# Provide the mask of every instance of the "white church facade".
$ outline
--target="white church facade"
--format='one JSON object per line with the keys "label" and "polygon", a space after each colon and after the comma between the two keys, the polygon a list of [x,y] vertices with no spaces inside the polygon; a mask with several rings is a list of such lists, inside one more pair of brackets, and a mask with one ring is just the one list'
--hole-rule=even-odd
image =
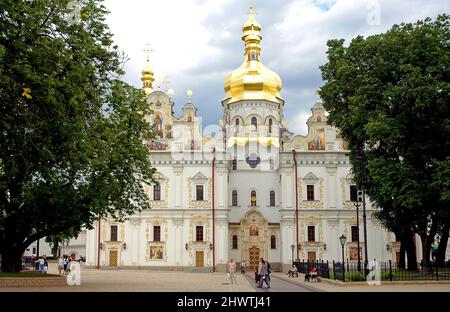
{"label": "white church facade", "polygon": [[[64,246],[64,253],[86,256],[86,265],[90,267],[177,270],[225,270],[226,264],[231,258],[238,262],[245,260],[252,270],[260,257],[267,259],[274,269],[285,270],[292,265],[292,259],[319,260],[341,260],[341,246],[339,238],[343,233],[347,238],[344,255],[349,261],[357,260],[359,239],[361,258],[364,262],[363,222],[361,206],[359,212],[359,232],[354,202],[356,195],[346,144],[339,136],[339,131],[326,123],[326,113],[319,98],[312,108],[306,137],[289,132],[283,114],[285,103],[281,95],[281,78],[261,63],[261,25],[255,20],[253,7],[249,19],[244,25],[242,38],[245,43],[245,58],[241,66],[224,79],[225,98],[222,102],[223,119],[212,133],[205,134],[195,106],[190,100],[183,108],[183,114],[179,118],[174,115],[170,93],[152,89],[154,71],[148,66],[143,72],[142,80],[153,114],[147,118],[155,130],[157,138],[149,144],[152,165],[158,170],[155,176],[158,184],[147,187],[151,206],[129,217],[123,224],[111,219],[102,220],[91,230],[83,230],[83,244]],[[399,242],[373,216],[375,209],[367,200],[368,258],[382,261],[395,260],[399,253]]]}

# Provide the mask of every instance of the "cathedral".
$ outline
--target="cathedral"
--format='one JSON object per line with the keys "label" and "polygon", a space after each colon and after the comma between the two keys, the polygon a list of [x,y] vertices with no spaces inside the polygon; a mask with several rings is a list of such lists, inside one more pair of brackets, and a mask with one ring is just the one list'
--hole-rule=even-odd
{"label": "cathedral", "polygon": [[[267,259],[275,270],[286,271],[295,259],[306,260],[341,260],[341,245],[339,237],[344,234],[347,238],[344,248],[346,260],[353,261],[358,260],[358,245],[360,257],[364,262],[363,220],[360,206],[358,221],[356,212],[357,191],[351,171],[347,145],[340,136],[338,129],[327,124],[327,115],[319,97],[311,109],[311,115],[307,121],[308,133],[305,137],[290,132],[283,113],[285,102],[282,97],[282,80],[278,74],[264,66],[261,60],[261,25],[256,21],[253,5],[242,29],[245,48],[243,64],[224,78],[223,118],[210,134],[204,134],[198,110],[190,98],[182,108],[182,116],[175,116],[171,92],[153,88],[154,72],[148,64],[142,73],[142,82],[152,113],[147,120],[154,128],[157,137],[150,144],[152,165],[157,171],[155,175],[156,184],[146,188],[150,199],[150,206],[131,216],[123,224],[111,219],[102,220],[91,230],[85,230],[80,237],[64,247],[64,252],[76,256],[85,256],[87,267],[204,271],[225,271],[227,262],[232,259],[238,262],[245,261],[250,269],[254,270],[260,257]],[[399,254],[399,244],[393,234],[385,230],[373,214],[376,210],[367,199],[367,222],[368,260],[395,261]]]}

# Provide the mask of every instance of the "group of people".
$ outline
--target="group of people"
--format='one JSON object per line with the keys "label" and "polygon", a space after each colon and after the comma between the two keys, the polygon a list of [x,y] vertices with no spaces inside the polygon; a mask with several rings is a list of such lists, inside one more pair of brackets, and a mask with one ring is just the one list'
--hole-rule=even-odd
{"label": "group of people", "polygon": [[46,256],[40,256],[35,262],[37,265],[38,269],[40,273],[46,274],[48,270],[48,262]]}
{"label": "group of people", "polygon": [[[255,281],[258,285],[257,288],[262,288],[264,283],[266,284],[267,288],[270,288],[270,275],[271,271],[269,262],[261,258],[259,262],[258,267],[255,273]],[[237,266],[233,258],[228,263],[228,275],[231,284],[236,284],[236,279],[235,275]],[[244,259],[240,264],[241,274],[245,274],[246,263]]]}
{"label": "group of people", "polygon": [[271,271],[270,269],[271,267],[268,261],[267,261],[262,258],[260,258],[257,271],[255,273],[255,282],[258,284],[257,288],[262,288],[264,283],[266,284],[267,288],[270,288],[270,277]]}
{"label": "group of people", "polygon": [[65,256],[66,257],[59,257],[58,260],[58,270],[59,274],[64,275],[68,275],[70,272],[70,265],[73,260],[69,257]]}

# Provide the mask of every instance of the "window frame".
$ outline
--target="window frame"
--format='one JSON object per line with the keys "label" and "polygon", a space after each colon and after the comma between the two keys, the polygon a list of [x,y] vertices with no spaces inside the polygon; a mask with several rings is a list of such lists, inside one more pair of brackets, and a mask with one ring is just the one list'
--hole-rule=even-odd
{"label": "window frame", "polygon": [[359,238],[359,233],[358,228],[355,224],[354,226],[351,226],[351,242],[358,242]]}
{"label": "window frame", "polygon": [[307,226],[307,238],[308,242],[316,242],[315,231],[315,227],[314,225],[311,225]]}
{"label": "window frame", "polygon": [[196,228],[196,242],[204,242],[204,226],[200,225],[201,226],[197,225]]}
{"label": "window frame", "polygon": [[232,249],[238,249],[238,238],[236,234],[235,233],[232,237]]}
{"label": "window frame", "polygon": [[153,228],[153,241],[156,242],[161,242],[161,226],[159,225],[154,225]]}
{"label": "window frame", "polygon": [[153,201],[159,201],[163,200],[161,198],[161,186],[158,182],[158,184],[153,185]]}
{"label": "window frame", "polygon": [[[204,201],[204,185],[202,184],[197,184],[195,188],[196,192],[196,201]],[[200,191],[200,187],[201,189],[201,194]],[[201,195],[201,196],[198,195],[202,194]]]}
{"label": "window frame", "polygon": [[[118,226],[116,225],[111,225],[110,228],[110,241],[118,241]],[[114,228],[114,232],[113,230]]]}
{"label": "window frame", "polygon": [[237,190],[233,190],[232,193],[232,205],[233,207],[237,207],[238,205],[238,194]]}
{"label": "window frame", "polygon": [[276,237],[275,235],[271,235],[270,240],[270,249],[277,249]]}
{"label": "window frame", "polygon": [[[306,193],[307,197],[307,201],[314,201],[315,199],[315,194],[314,185],[312,184],[310,184],[305,187],[307,187],[307,191]],[[312,197],[311,195],[312,193]]]}
{"label": "window frame", "polygon": [[276,205],[276,194],[274,190],[271,190],[269,194],[269,204],[271,207],[275,207]]}

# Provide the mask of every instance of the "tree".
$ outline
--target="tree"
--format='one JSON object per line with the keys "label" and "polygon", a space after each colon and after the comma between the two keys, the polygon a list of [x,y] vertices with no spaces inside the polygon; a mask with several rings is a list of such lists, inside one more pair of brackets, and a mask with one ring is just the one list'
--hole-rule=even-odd
{"label": "tree", "polygon": [[444,14],[439,16],[433,21],[429,18],[414,24],[406,23],[395,25],[386,33],[365,38],[358,36],[346,48],[343,40],[329,40],[328,45],[328,63],[320,67],[325,83],[320,92],[329,115],[329,122],[341,129],[343,138],[348,141],[352,151],[350,157],[358,181],[360,173],[357,155],[363,153],[366,160],[368,181],[366,187],[370,199],[381,209],[380,218],[395,227],[404,226],[404,216],[407,215],[407,228],[420,235],[423,248],[423,258],[425,265],[430,266],[430,249],[436,235],[447,219],[444,214],[448,209],[448,180],[448,170],[442,173],[443,169],[448,168],[450,144],[450,117],[448,101],[450,88],[449,80],[450,54],[450,17]]}
{"label": "tree", "polygon": [[83,227],[91,228],[94,221],[109,215],[118,220],[124,220],[128,214],[149,207],[144,187],[153,182],[149,153],[146,143],[152,136],[151,128],[145,118],[149,113],[144,93],[118,80],[124,60],[117,46],[113,45],[112,36],[104,22],[107,12],[99,0],[81,0],[81,19],[76,23],[67,19],[73,12],[67,1],[54,0],[24,1],[5,0],[0,3],[0,253],[2,257],[1,271],[16,272],[20,270],[20,258],[27,246],[39,238],[58,235],[67,231],[78,231]]}

